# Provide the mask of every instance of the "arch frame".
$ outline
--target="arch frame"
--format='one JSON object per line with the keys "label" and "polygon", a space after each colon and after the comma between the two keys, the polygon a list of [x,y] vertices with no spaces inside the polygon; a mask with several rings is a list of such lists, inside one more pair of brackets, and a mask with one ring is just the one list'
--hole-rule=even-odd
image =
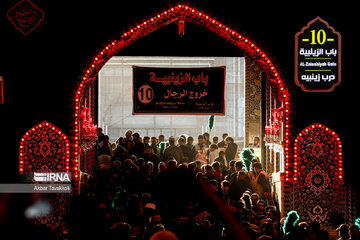
{"label": "arch frame", "polygon": [[82,150],[80,146],[80,140],[81,128],[80,124],[81,110],[81,104],[87,83],[95,80],[97,74],[105,63],[114,55],[132,43],[153,32],[171,23],[181,20],[185,20],[213,32],[242,51],[252,59],[260,68],[269,83],[277,88],[278,98],[283,104],[284,121],[283,128],[284,163],[285,181],[291,181],[290,165],[291,165],[292,154],[290,150],[290,125],[289,121],[290,109],[290,96],[288,90],[271,60],[254,42],[240,34],[235,30],[223,24],[210,16],[187,5],[179,4],[153,16],[123,33],[120,38],[111,42],[102,49],[92,60],[81,78],[75,93],[74,103],[73,128],[71,164],[71,169],[75,180],[79,180],[80,176],[79,161]]}

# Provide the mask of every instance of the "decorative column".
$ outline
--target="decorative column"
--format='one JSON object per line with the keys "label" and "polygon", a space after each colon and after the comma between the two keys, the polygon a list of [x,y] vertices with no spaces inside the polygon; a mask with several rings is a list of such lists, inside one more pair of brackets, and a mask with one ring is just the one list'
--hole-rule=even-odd
{"label": "decorative column", "polygon": [[261,129],[261,70],[253,60],[247,56],[245,56],[245,133],[244,142],[246,146],[253,141],[253,137],[257,136],[261,138],[260,133],[261,135],[260,127]]}

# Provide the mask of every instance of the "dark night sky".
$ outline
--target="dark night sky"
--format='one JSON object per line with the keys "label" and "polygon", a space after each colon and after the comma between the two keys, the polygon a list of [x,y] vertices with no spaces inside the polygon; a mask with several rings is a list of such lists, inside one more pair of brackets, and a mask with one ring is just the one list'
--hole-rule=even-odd
{"label": "dark night sky", "polygon": [[[5,91],[5,104],[0,105],[0,160],[3,164],[1,170],[9,175],[0,177],[1,182],[16,182],[19,141],[23,134],[31,127],[45,120],[54,124],[68,134],[71,128],[70,119],[75,89],[83,72],[96,54],[112,40],[117,39],[123,32],[150,17],[180,3],[188,4],[234,29],[252,41],[269,56],[289,88],[293,104],[292,108],[295,114],[294,131],[295,135],[313,123],[320,122],[338,133],[343,143],[344,153],[345,182],[356,185],[353,176],[356,172],[358,144],[354,136],[359,136],[359,129],[356,125],[356,115],[358,100],[357,58],[359,51],[357,40],[355,36],[356,26],[354,7],[338,5],[322,5],[312,1],[299,1],[295,3],[277,4],[249,1],[239,4],[234,1],[169,1],[111,1],[57,0],[47,1],[33,0],[31,1],[45,12],[45,18],[35,30],[25,36],[16,29],[7,18],[7,11],[20,1],[16,0],[0,1],[0,75],[4,77]],[[294,35],[311,20],[318,16],[325,20],[342,34],[342,84],[330,93],[304,93],[294,82]],[[119,54],[130,55],[214,55],[235,56],[241,54],[233,47],[214,36],[208,41],[203,40],[210,34],[187,24],[185,37],[180,40],[175,26],[171,25],[139,41]]]}

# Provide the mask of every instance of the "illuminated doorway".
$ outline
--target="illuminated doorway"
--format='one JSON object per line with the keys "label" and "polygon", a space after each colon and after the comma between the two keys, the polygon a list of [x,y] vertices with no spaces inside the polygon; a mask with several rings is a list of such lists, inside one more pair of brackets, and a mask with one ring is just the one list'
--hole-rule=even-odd
{"label": "illuminated doorway", "polygon": [[[196,138],[205,132],[209,132],[211,136],[219,136],[221,141],[222,133],[228,133],[230,137],[234,137],[236,142],[241,148],[244,146],[245,108],[245,57],[152,57],[114,56],[106,63],[100,71],[98,77],[98,96],[99,100],[98,107],[98,126],[102,128],[104,133],[109,136],[111,142],[115,142],[120,136],[124,136],[127,129],[137,132],[142,136],[155,136],[164,135],[166,139],[171,136],[179,137],[182,134]],[[215,122],[214,127],[211,131],[208,126],[209,115],[133,115],[133,87],[132,76],[133,78],[132,66],[177,68],[214,67],[225,66],[226,70],[225,83],[225,116],[215,116]],[[256,126],[260,129],[260,125]]]}

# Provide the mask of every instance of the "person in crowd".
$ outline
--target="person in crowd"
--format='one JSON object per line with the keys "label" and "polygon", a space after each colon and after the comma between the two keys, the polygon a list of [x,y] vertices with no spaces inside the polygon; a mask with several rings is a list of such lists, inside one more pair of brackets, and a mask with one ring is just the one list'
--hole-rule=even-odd
{"label": "person in crowd", "polygon": [[111,148],[113,153],[115,150],[117,145],[115,144],[117,143],[111,143]]}
{"label": "person in crowd", "polygon": [[157,139],[154,135],[152,138],[151,136],[151,143],[150,145],[153,149],[153,153],[157,155],[159,154],[159,151]]}
{"label": "person in crowd", "polygon": [[188,159],[192,159],[192,153],[190,148],[185,144],[186,140],[184,137],[180,137],[178,140],[178,146],[181,150],[183,154],[183,160],[182,158],[181,162],[179,160],[179,163],[185,163],[183,162],[188,163],[191,161]]}
{"label": "person in crowd", "polygon": [[136,132],[132,134],[133,142],[134,142],[133,146],[129,151],[129,155],[134,155],[138,158],[144,153],[145,147],[143,143],[143,142],[140,141],[140,137],[139,133]]}
{"label": "person in crowd", "polygon": [[236,143],[234,143],[234,139],[232,137],[228,136],[227,136],[225,140],[227,147],[226,146],[225,154],[227,161],[235,160],[237,152],[237,149],[238,147]]}
{"label": "person in crowd", "polygon": [[231,175],[231,179],[230,196],[233,200],[238,201],[245,191],[251,189],[250,180],[248,176],[246,171],[243,168],[243,164],[241,160],[235,162],[235,168],[236,172]]}
{"label": "person in crowd", "polygon": [[153,234],[150,238],[150,240],[178,240],[177,236],[172,232],[168,230],[163,230],[165,231],[159,231]]}
{"label": "person in crowd", "polygon": [[360,230],[359,226],[355,225],[357,224],[352,224],[351,226],[350,224],[349,231],[350,239],[353,240],[360,240]]}
{"label": "person in crowd", "polygon": [[144,239],[145,235],[144,237],[144,231],[140,225],[135,223],[136,224],[132,224],[132,229],[131,234],[129,238],[132,240],[139,240]]}
{"label": "person in crowd", "polygon": [[190,161],[188,162],[191,162],[195,160],[196,151],[195,150],[195,145],[194,147],[193,142],[194,140],[192,136],[188,136],[187,139],[186,145],[189,149],[191,155],[190,155],[188,160]]}
{"label": "person in crowd", "polygon": [[103,140],[99,143],[98,148],[98,153],[99,157],[101,155],[107,155],[112,156],[113,152],[112,150],[111,143],[109,141],[109,136],[105,135],[104,134]]}
{"label": "person in crowd", "polygon": [[246,209],[244,201],[240,198],[239,200],[235,201],[233,205],[234,205],[235,209],[234,215],[236,219],[240,222],[244,221],[248,217],[249,213],[248,209]]}
{"label": "person in crowd", "polygon": [[229,174],[231,175],[236,172],[235,166],[236,160],[230,160],[229,162],[228,160],[229,166]]}
{"label": "person in crowd", "polygon": [[195,160],[194,163],[195,165],[194,172],[197,173],[202,171],[201,166],[202,166],[202,162],[199,160]]}
{"label": "person in crowd", "polygon": [[184,138],[185,140],[185,145],[187,142],[186,143],[187,138],[185,134],[182,134],[178,137],[180,138]]}
{"label": "person in crowd", "polygon": [[115,175],[120,176],[122,171],[121,165],[122,167],[122,162],[119,160],[115,160],[114,162],[113,160],[112,167],[110,170],[112,175],[117,174]]}
{"label": "person in crowd", "polygon": [[266,216],[266,202],[262,199],[261,199],[257,202],[256,207],[257,209],[256,213],[257,215],[261,215]]}
{"label": "person in crowd", "polygon": [[215,179],[211,179],[209,182],[209,184],[211,191],[218,192],[218,181]]}
{"label": "person in crowd", "polygon": [[[255,178],[256,174],[254,166],[257,162],[259,162],[258,158],[254,157],[256,158],[252,159],[252,162],[250,166],[250,171],[248,173],[250,180],[254,180]],[[251,183],[253,188],[254,189],[256,188],[255,183],[254,181]]]}
{"label": "person in crowd", "polygon": [[223,179],[222,173],[222,169],[220,163],[218,162],[213,162],[211,165],[213,169],[215,178],[219,184],[220,183],[221,183]]}
{"label": "person in crowd", "polygon": [[260,138],[256,136],[253,137],[253,142],[248,145],[248,147],[255,148],[260,148]]}
{"label": "person in crowd", "polygon": [[158,143],[163,142],[161,141],[165,141],[165,136],[162,134],[161,133],[158,137]]}
{"label": "person in crowd", "polygon": [[205,147],[205,140],[203,135],[199,135],[198,138],[198,142],[195,146],[195,151],[200,151],[200,150],[202,151]]}
{"label": "person in crowd", "polygon": [[306,228],[307,239],[311,240],[315,240],[319,239],[320,235],[320,224],[318,222],[314,221],[315,222],[310,222]]}
{"label": "person in crowd", "polygon": [[265,222],[260,226],[261,230],[261,234],[263,234],[257,239],[259,240],[270,239],[274,239],[276,234],[275,232],[274,225],[273,223],[269,222]]}
{"label": "person in crowd", "polygon": [[257,202],[256,207],[257,209],[256,214],[259,215],[266,216],[266,202],[263,200],[261,199]]}
{"label": "person in crowd", "polygon": [[145,162],[147,162],[151,161],[153,164],[155,169],[156,169],[160,161],[159,157],[155,154],[154,154],[152,146],[148,145],[145,149],[145,151],[143,155],[142,154],[142,158],[146,159],[145,160]]}
{"label": "person in crowd", "polygon": [[104,136],[103,129],[102,128],[98,128],[97,130],[98,134],[98,139],[97,140],[99,144],[103,139],[105,135]]}
{"label": "person in crowd", "polygon": [[164,151],[163,156],[163,160],[167,162],[169,157],[174,157],[176,161],[181,163],[183,161],[184,157],[184,155],[180,147],[176,146],[175,143],[175,139],[172,135],[169,139],[169,145]]}
{"label": "person in crowd", "polygon": [[180,169],[188,169],[188,166],[187,168],[188,164],[186,163],[180,163],[182,164],[178,164],[177,168]]}
{"label": "person in crowd", "polygon": [[337,239],[340,240],[346,240],[350,239],[349,230],[349,225],[344,223],[345,224],[341,224],[336,230],[339,238]]}
{"label": "person in crowd", "polygon": [[118,144],[115,150],[114,156],[115,160],[119,160],[123,161],[128,155],[128,150],[126,145],[125,140],[123,137],[119,137],[118,142]]}
{"label": "person in crowd", "polygon": [[218,146],[215,144],[211,144],[210,147],[209,162],[211,164],[219,157],[219,153]]}
{"label": "person in crowd", "polygon": [[209,181],[217,178],[216,177],[214,174],[214,171],[213,167],[209,164],[203,165],[204,167],[204,171],[203,171],[207,180]]}
{"label": "person in crowd", "polygon": [[141,179],[138,179],[139,185],[138,190],[139,188],[138,192],[144,192],[149,191],[149,188],[155,177],[154,170],[154,165],[151,161],[147,162],[144,161],[144,165],[140,168],[139,178]]}
{"label": "person in crowd", "polygon": [[146,192],[141,195],[141,200],[140,198],[141,202],[140,201],[142,207],[143,206],[144,206],[148,203],[152,203],[153,201],[152,202],[152,197],[150,193]]}
{"label": "person in crowd", "polygon": [[197,152],[195,156],[195,161],[200,161],[201,165],[208,164],[206,157],[206,153],[203,152],[205,151],[199,151],[201,150],[197,151]]}
{"label": "person in crowd", "polygon": [[203,132],[204,142],[205,146],[208,147],[211,145],[210,136],[211,135],[207,132],[205,132],[204,134]]}
{"label": "person in crowd", "polygon": [[218,145],[219,141],[219,137],[215,135],[216,136],[213,136],[212,140],[213,142],[211,143]]}
{"label": "person in crowd", "polygon": [[242,172],[246,175],[248,175],[248,173],[244,167],[243,161],[241,160],[237,160],[239,161],[235,161],[235,169],[236,173]]}
{"label": "person in crowd", "polygon": [[318,239],[321,240],[328,240],[330,239],[330,235],[328,231],[324,229],[320,229],[319,231],[319,235]]}
{"label": "person in crowd", "polygon": [[252,210],[255,212],[257,212],[257,204],[259,200],[259,197],[257,193],[252,193],[251,196],[252,206],[253,206]]}
{"label": "person in crowd", "polygon": [[195,146],[195,150],[196,154],[195,156],[195,160],[201,161],[202,164],[207,164],[206,154],[207,154],[205,142],[203,135],[199,135],[198,138],[198,142]]}
{"label": "person in crowd", "polygon": [[219,155],[214,161],[214,162],[218,162],[220,163],[222,168],[227,169],[228,167],[227,160],[226,162],[225,156],[225,152],[221,150],[220,152],[219,150]]}
{"label": "person in crowd", "polygon": [[158,168],[158,173],[157,171],[158,174],[161,173],[165,172],[167,170],[167,166],[165,162],[161,161],[160,163],[159,161]]}
{"label": "person in crowd", "polygon": [[187,169],[192,172],[195,172],[196,165],[194,161],[191,162],[187,164]]}
{"label": "person in crowd", "polygon": [[133,134],[132,130],[128,129],[125,133],[125,143],[129,152],[131,149],[134,145],[133,137],[132,136],[132,132]]}
{"label": "person in crowd", "polygon": [[[158,138],[158,148],[160,144],[160,143],[165,142],[167,142],[165,140],[165,136],[162,134],[160,134]],[[165,147],[169,146],[168,145],[167,143]]]}
{"label": "person in crowd", "polygon": [[177,160],[173,157],[169,157],[168,161],[167,162],[167,170],[173,170],[177,169],[178,164]]}
{"label": "person in crowd", "polygon": [[165,139],[164,135],[160,134],[158,140],[158,156],[159,156],[161,161],[166,161],[166,159],[164,159],[164,152],[167,147],[168,147],[168,143],[165,140]]}
{"label": "person in crowd", "polygon": [[146,148],[149,144],[150,146],[150,137],[148,136],[144,136],[143,139],[143,143],[145,147]]}
{"label": "person in crowd", "polygon": [[153,216],[157,213],[157,208],[156,204],[152,202],[149,202],[144,205],[143,213],[144,223],[145,228],[150,229],[152,224],[152,220]]}
{"label": "person in crowd", "polygon": [[252,176],[251,174],[251,178],[250,181],[254,192],[256,192],[259,196],[261,198],[265,200],[270,192],[270,185],[268,177],[265,171],[262,170],[262,168],[261,163],[257,162],[253,165],[254,167],[254,171]]}
{"label": "person in crowd", "polygon": [[143,173],[145,172],[145,166],[146,164],[145,159],[140,156],[138,159],[137,157],[135,161],[134,159],[134,161],[139,168],[140,172]]}
{"label": "person in crowd", "polygon": [[241,198],[244,202],[245,204],[245,208],[250,211],[252,211],[252,204],[250,196],[251,192],[249,191],[245,191],[241,197]]}
{"label": "person in crowd", "polygon": [[128,239],[130,236],[131,231],[131,227],[128,223],[124,222],[120,222],[118,223],[114,223],[116,224],[112,225],[110,229],[111,233],[111,240],[124,239]]}
{"label": "person in crowd", "polygon": [[276,223],[278,223],[280,221],[279,217],[279,213],[273,208],[269,208],[267,211],[267,215],[266,213],[267,218],[271,219],[271,222]]}
{"label": "person in crowd", "polygon": [[222,179],[227,179],[227,181],[230,177],[230,172],[228,168],[221,165],[221,162],[220,164]]}
{"label": "person in crowd", "polygon": [[230,201],[229,196],[230,182],[227,180],[223,180],[221,183],[221,190],[220,195],[223,200],[227,203]]}
{"label": "person in crowd", "polygon": [[98,162],[98,166],[102,165],[107,169],[109,169],[110,168],[113,156],[113,151],[112,149],[110,141],[109,143],[109,138],[106,134],[103,138],[103,139],[98,145],[98,156],[97,160]]}
{"label": "person in crowd", "polygon": [[[300,218],[296,211],[290,211],[287,215],[286,219],[285,219],[283,227],[283,231],[285,236],[285,239],[297,239],[295,235],[299,232],[297,231],[296,230],[296,224]],[[264,201],[260,200],[259,199],[258,206],[259,211],[262,207],[259,208],[259,203],[263,202]],[[264,204],[265,206],[265,201]]]}
{"label": "person in crowd", "polygon": [[225,148],[226,144],[225,140],[226,138],[227,136],[228,138],[228,133],[223,133],[222,136],[222,141],[218,143],[218,147],[221,148]]}

